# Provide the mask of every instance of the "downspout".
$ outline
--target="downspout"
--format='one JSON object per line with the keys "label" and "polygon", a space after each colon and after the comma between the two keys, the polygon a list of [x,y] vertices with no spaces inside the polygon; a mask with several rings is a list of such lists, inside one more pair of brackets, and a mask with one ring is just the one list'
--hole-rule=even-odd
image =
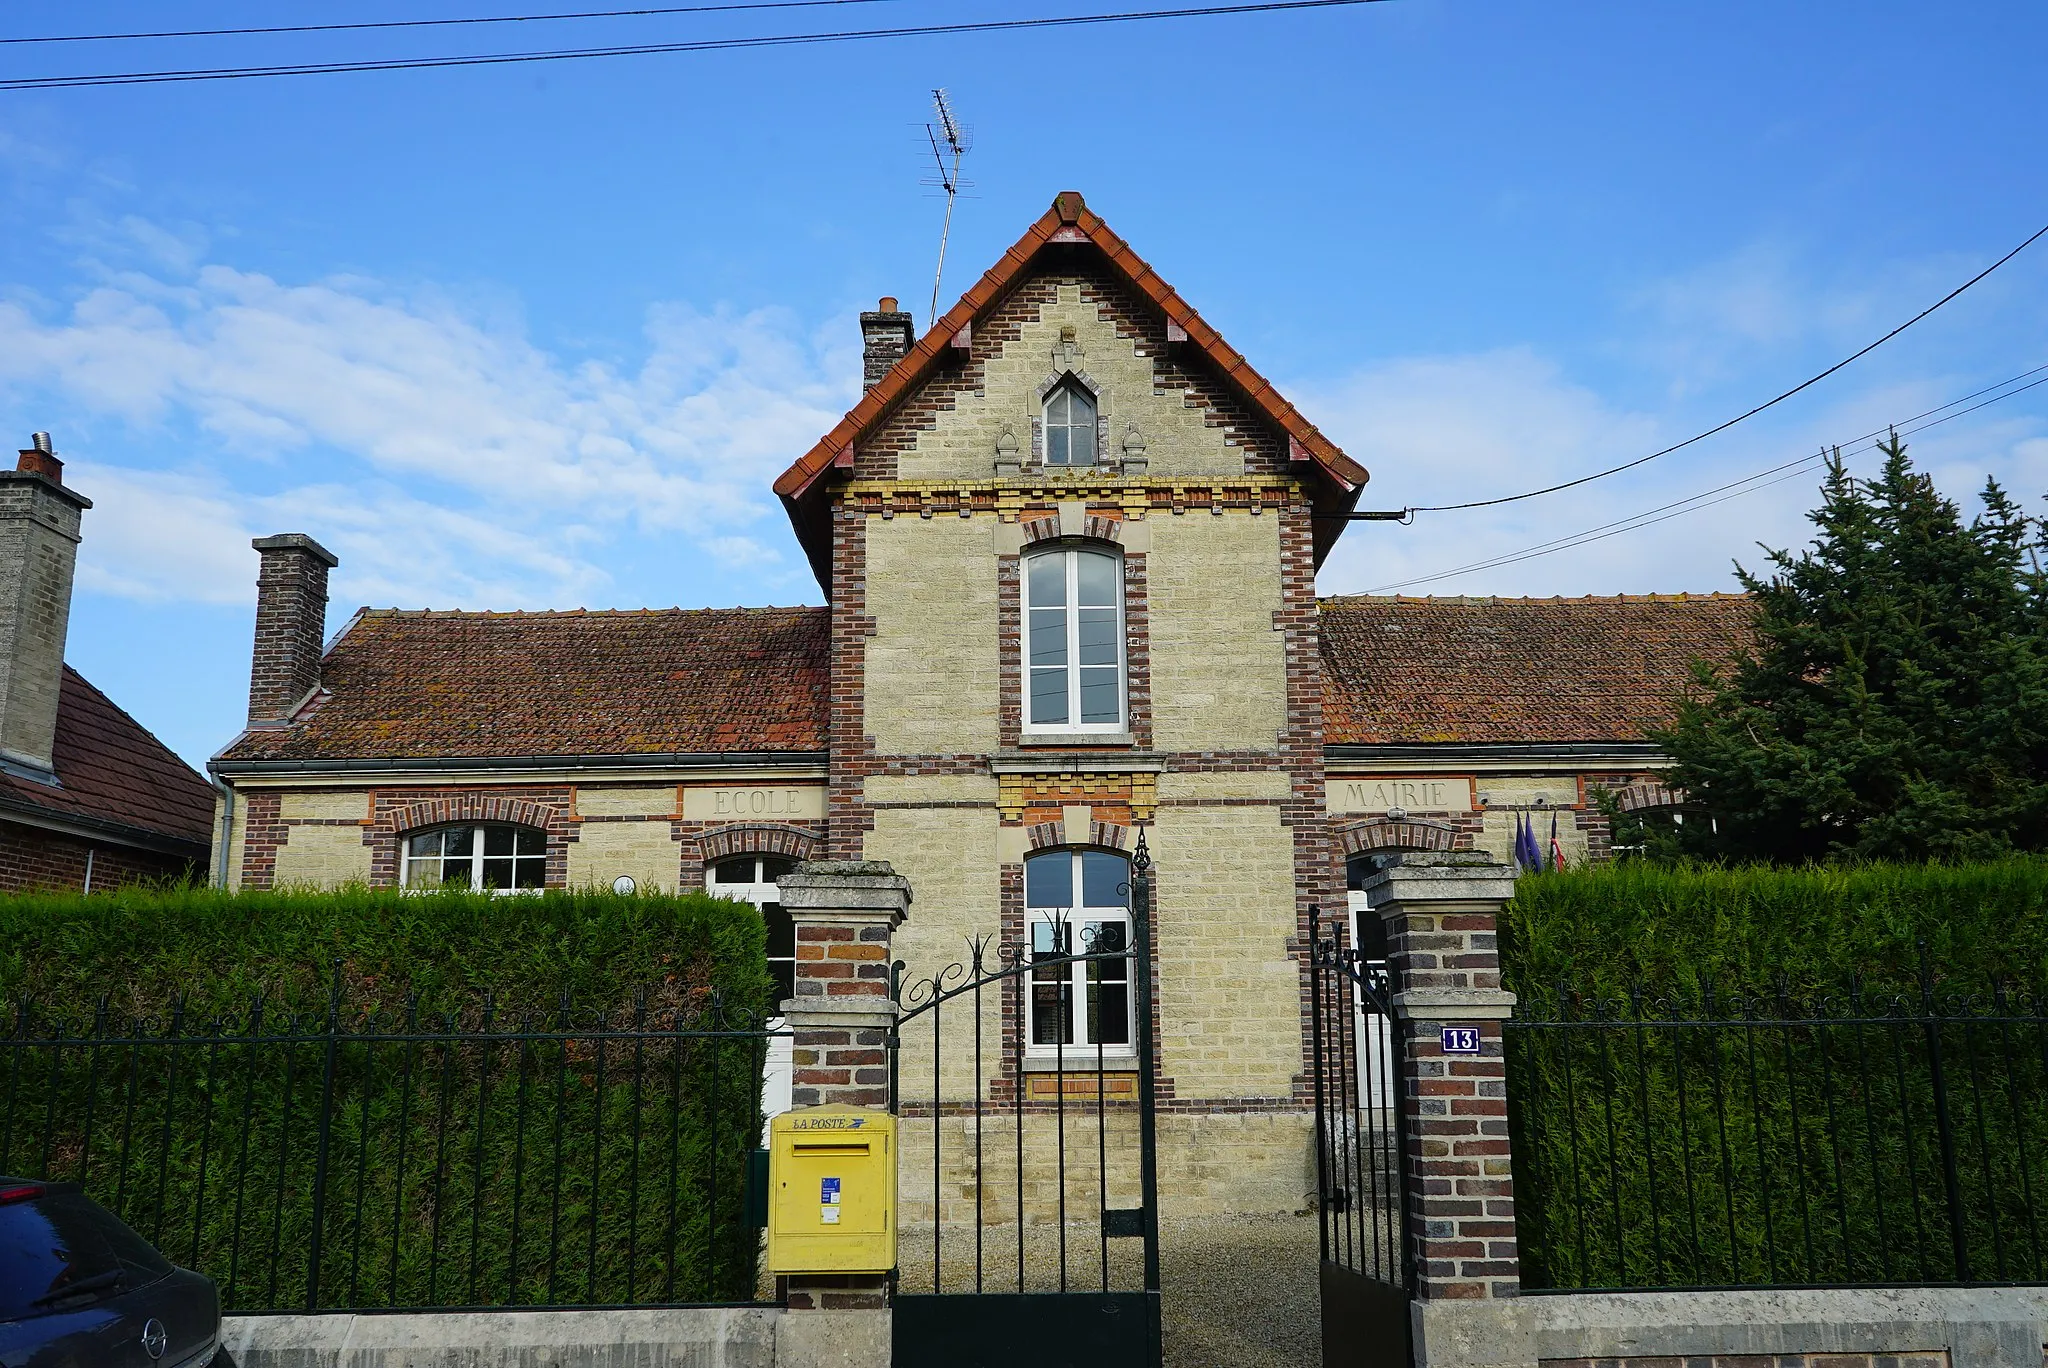
{"label": "downspout", "polygon": [[226,889],[228,876],[230,844],[233,829],[235,796],[231,784],[216,775],[213,784],[220,797],[220,815],[217,825],[212,858],[211,883],[215,888]]}
{"label": "downspout", "polygon": [[84,873],[82,893],[89,895],[92,891],[92,883],[94,868],[95,848],[88,844]]}

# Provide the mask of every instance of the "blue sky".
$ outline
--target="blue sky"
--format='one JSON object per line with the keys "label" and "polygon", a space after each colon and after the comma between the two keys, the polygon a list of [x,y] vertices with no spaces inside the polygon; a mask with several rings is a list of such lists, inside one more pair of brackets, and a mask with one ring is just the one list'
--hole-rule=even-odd
{"label": "blue sky", "polygon": [[[1353,9],[1042,32],[581,62],[0,95],[0,440],[47,428],[90,498],[69,659],[196,764],[234,735],[244,707],[255,558],[250,536],[304,530],[340,553],[331,626],[360,606],[543,608],[819,602],[768,484],[855,396],[858,309],[897,293],[925,320],[942,203],[922,183],[929,88],[948,86],[975,135],[947,273],[948,303],[1064,188],[1074,188],[1374,475],[1366,506],[1453,502],[1570,478],[1686,437],[1840,358],[1926,305],[2048,221],[2048,10],[2037,4],[1553,4],[1400,0]],[[1358,592],[1593,526],[1854,437],[2048,361],[2048,241],[1874,356],[1757,421],[1623,477],[1507,508],[1354,528],[1324,570],[1324,592]],[[1062,0],[884,1],[818,10],[373,34],[0,49],[1,75],[567,46],[1109,9]],[[1805,476],[1646,531],[1408,592],[1538,594],[1726,589],[1731,559],[1801,539],[1814,481]],[[1994,473],[2037,508],[2048,487],[2048,385],[1925,433],[1915,450],[1958,497]],[[0,36],[276,22],[276,6],[222,1],[11,0]],[[329,0],[290,7],[297,23],[563,9],[511,0]]]}

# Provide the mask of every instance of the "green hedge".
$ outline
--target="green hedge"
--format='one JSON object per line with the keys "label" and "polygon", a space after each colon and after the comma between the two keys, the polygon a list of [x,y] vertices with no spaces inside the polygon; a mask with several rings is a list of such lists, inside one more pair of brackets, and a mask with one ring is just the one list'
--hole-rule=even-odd
{"label": "green hedge", "polygon": [[1972,865],[1874,865],[1785,869],[1629,862],[1522,878],[1503,922],[1502,956],[1508,986],[1524,993],[1560,984],[1617,993],[1635,985],[1693,993],[1710,983],[1725,991],[1775,991],[1783,979],[1795,991],[1834,991],[1859,976],[1875,984],[1904,985],[1918,982],[1919,942],[1926,941],[1932,966],[1944,980],[1985,988],[1994,979],[2034,983],[2048,976],[2048,859],[2015,858]]}
{"label": "green hedge", "polygon": [[[1781,869],[1631,864],[1522,878],[1503,924],[1504,980],[1523,1000],[1507,1035],[1508,1079],[1524,1281],[1531,1289],[2040,1280],[2048,1271],[2048,1040],[2038,989],[2048,953],[2048,861],[2016,859],[1977,865]],[[1931,996],[1921,990],[1922,963],[1935,977]]]}
{"label": "green hedge", "polygon": [[[563,892],[504,898],[359,889],[239,894],[187,888],[91,896],[35,895],[0,899],[0,991],[13,1001],[0,1031],[0,1172],[80,1183],[168,1252],[214,1276],[238,1310],[733,1301],[754,1295],[756,1241],[744,1209],[748,1149],[758,1143],[763,1035],[742,1030],[769,1005],[762,919],[751,906],[707,898]],[[338,960],[341,1011],[329,1014]],[[322,1235],[315,1290],[313,1236]]]}
{"label": "green hedge", "polygon": [[161,1013],[182,995],[195,1010],[242,1011],[258,992],[280,1007],[325,1007],[337,961],[348,1005],[401,1007],[411,992],[428,1002],[458,1005],[492,994],[514,1007],[553,1008],[565,993],[580,1007],[624,1006],[636,991],[671,985],[716,986],[736,1007],[759,1007],[767,998],[763,923],[752,907],[699,894],[673,896],[576,891],[502,897],[465,893],[407,894],[394,888],[236,892],[175,886],[92,894],[32,893],[0,898],[0,998],[30,997],[58,1011],[87,1012],[104,995],[116,1014]]}

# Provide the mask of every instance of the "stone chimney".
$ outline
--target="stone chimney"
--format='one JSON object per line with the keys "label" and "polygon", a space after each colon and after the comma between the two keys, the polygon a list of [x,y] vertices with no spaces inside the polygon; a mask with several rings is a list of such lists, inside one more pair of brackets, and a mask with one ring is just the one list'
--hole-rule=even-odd
{"label": "stone chimney", "polygon": [[906,355],[914,343],[912,314],[900,309],[898,299],[884,296],[879,302],[877,310],[864,312],[860,316],[864,345],[864,389],[871,389],[883,379],[898,361]]}
{"label": "stone chimney", "polygon": [[0,470],[0,770],[54,785],[54,742],[81,517],[91,501],[62,485],[62,462],[55,456],[48,433],[36,433],[13,471]]}
{"label": "stone chimney", "polygon": [[282,726],[319,685],[324,640],[328,572],[339,560],[306,534],[290,533],[255,539],[251,544],[261,555],[248,717],[251,728]]}

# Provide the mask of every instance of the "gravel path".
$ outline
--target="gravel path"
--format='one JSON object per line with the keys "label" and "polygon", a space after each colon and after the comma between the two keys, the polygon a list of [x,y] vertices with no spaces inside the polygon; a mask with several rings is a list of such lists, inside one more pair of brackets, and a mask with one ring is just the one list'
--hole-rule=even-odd
{"label": "gravel path", "polygon": [[1308,1216],[1161,1219],[1161,1255],[1166,1368],[1317,1368],[1320,1362],[1317,1220]]}

